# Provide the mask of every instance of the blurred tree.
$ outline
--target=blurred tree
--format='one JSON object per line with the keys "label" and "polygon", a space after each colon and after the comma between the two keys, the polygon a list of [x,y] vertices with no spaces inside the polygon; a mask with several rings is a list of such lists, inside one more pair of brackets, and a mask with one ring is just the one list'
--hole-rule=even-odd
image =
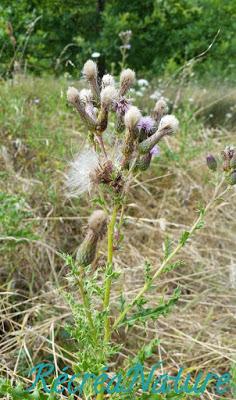
{"label": "blurred tree", "polygon": [[135,68],[139,73],[161,74],[165,71],[172,72],[187,60],[199,54],[206,49],[220,28],[220,32],[210,52],[204,57],[204,62],[197,67],[200,72],[223,73],[227,76],[233,73],[235,65],[236,40],[235,36],[236,26],[236,4],[235,0],[167,0],[118,0],[47,0],[1,0],[0,9],[0,74],[13,70],[14,60],[26,63],[28,70],[38,74],[49,71],[59,74],[65,71],[75,74],[87,57],[91,57],[94,52],[100,53],[99,63],[102,70],[109,69],[114,61],[117,67],[121,57],[119,50],[120,43],[119,32],[131,29],[133,33],[128,60],[130,66]]}

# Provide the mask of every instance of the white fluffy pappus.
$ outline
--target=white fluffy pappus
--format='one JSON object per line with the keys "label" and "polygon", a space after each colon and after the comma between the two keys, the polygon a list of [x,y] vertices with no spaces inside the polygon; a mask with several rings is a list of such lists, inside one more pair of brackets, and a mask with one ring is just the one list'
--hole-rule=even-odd
{"label": "white fluffy pappus", "polygon": [[133,106],[131,106],[126,113],[124,117],[124,121],[126,128],[130,129],[130,130],[134,129],[138,122],[142,116],[140,111],[137,107]]}
{"label": "white fluffy pappus", "polygon": [[67,94],[67,98],[68,102],[72,103],[73,105],[76,101],[80,100],[80,96],[79,92],[76,88],[72,87],[68,87]]}
{"label": "white fluffy pappus", "polygon": [[117,100],[118,98],[118,93],[114,86],[108,86],[103,89],[102,88],[101,95],[101,103],[103,107],[109,107],[112,103],[112,102]]}
{"label": "white fluffy pappus", "polygon": [[122,71],[120,77],[120,93],[122,97],[133,84],[134,84],[135,80],[135,73],[133,70],[129,69],[126,69]]}
{"label": "white fluffy pappus", "polygon": [[97,74],[97,65],[94,61],[90,60],[88,60],[84,65],[82,72],[86,79],[89,80],[96,78]]}
{"label": "white fluffy pappus", "polygon": [[135,72],[132,70],[128,68],[129,69],[126,69],[121,72],[120,78],[120,82],[121,86],[124,82],[129,82],[130,86],[135,82]]}
{"label": "white fluffy pappus", "polygon": [[108,86],[115,86],[115,81],[113,76],[109,74],[105,74],[102,79],[102,88],[104,88]]}
{"label": "white fluffy pappus", "polygon": [[170,133],[174,133],[178,131],[179,127],[179,122],[177,118],[173,115],[168,114],[168,115],[163,116],[160,121],[160,123],[158,129],[159,130],[170,130]]}
{"label": "white fluffy pappus", "polygon": [[80,96],[81,101],[85,104],[87,103],[91,103],[93,100],[93,95],[91,90],[85,88],[81,90],[79,94]]}
{"label": "white fluffy pappus", "polygon": [[162,98],[160,98],[156,103],[154,107],[154,112],[158,113],[161,112],[162,114],[166,114],[168,111],[168,107],[166,101]]}
{"label": "white fluffy pappus", "polygon": [[70,163],[70,167],[67,175],[66,184],[66,188],[69,197],[75,197],[80,195],[86,192],[90,192],[92,188],[93,184],[91,176],[96,173],[96,171],[99,166],[99,159],[97,154],[94,150],[90,149],[89,150],[85,150],[81,153],[76,156],[74,160]]}

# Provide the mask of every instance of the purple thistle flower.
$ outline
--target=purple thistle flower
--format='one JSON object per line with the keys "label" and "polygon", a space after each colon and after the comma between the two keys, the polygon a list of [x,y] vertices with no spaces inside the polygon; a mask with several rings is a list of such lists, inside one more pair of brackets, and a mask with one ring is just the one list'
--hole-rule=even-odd
{"label": "purple thistle flower", "polygon": [[150,154],[153,156],[151,157],[159,157],[160,155],[160,147],[157,145],[156,145],[150,150]]}
{"label": "purple thistle flower", "polygon": [[122,116],[127,112],[130,107],[130,103],[124,98],[121,98],[120,100],[115,103],[114,108],[117,114],[121,116]]}
{"label": "purple thistle flower", "polygon": [[150,116],[144,116],[146,117],[141,117],[137,125],[137,127],[139,131],[143,130],[146,133],[148,133],[153,129],[155,122]]}

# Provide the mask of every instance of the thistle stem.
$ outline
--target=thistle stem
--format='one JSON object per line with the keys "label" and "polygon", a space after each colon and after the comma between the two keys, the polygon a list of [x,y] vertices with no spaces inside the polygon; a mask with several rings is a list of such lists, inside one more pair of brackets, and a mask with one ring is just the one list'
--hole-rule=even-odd
{"label": "thistle stem", "polygon": [[84,289],[84,287],[82,279],[83,275],[83,271],[82,267],[80,267],[79,274],[80,277],[78,281],[77,280],[79,288],[83,303],[86,316],[90,329],[93,338],[95,343],[97,343],[97,335],[93,320],[89,300],[86,292]]}
{"label": "thistle stem", "polygon": [[[150,281],[146,282],[136,296],[131,302],[131,303],[127,305],[117,318],[114,323],[112,327],[111,331],[115,330],[123,320],[129,311],[144,294],[150,287],[156,279],[160,276],[164,269],[172,259],[181,249],[185,245],[180,241],[176,247],[162,263],[160,267],[154,274]],[[217,194],[223,182],[222,180],[216,188],[214,195],[211,201],[207,205],[204,211],[204,215],[220,197],[230,189],[228,188],[222,193],[217,196]],[[197,228],[198,224],[202,221],[202,216],[201,213],[194,223],[189,231],[189,239]]]}
{"label": "thistle stem", "polygon": [[[109,312],[110,295],[112,280],[111,274],[112,270],[113,254],[113,246],[114,230],[117,214],[119,207],[120,206],[116,204],[113,209],[113,210],[110,222],[108,226],[108,241],[107,260],[106,273],[105,288],[105,292],[103,306],[104,311]],[[110,338],[110,321],[108,313],[105,318],[104,327],[105,332],[104,335],[104,342],[108,342]]]}

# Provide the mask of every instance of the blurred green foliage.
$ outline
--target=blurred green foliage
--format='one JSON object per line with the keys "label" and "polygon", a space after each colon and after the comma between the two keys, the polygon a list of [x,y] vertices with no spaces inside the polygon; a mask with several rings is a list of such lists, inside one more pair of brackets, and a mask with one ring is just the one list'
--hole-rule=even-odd
{"label": "blurred green foliage", "polygon": [[236,41],[235,33],[236,29],[236,0],[129,0],[78,0],[30,0],[2,0],[0,6],[0,75],[10,74],[16,61],[29,70],[37,74],[52,72],[59,74],[66,71],[73,74],[94,51],[101,54],[99,59],[102,69],[110,69],[112,62],[116,69],[121,58],[119,47],[121,43],[119,32],[126,30],[132,30],[133,34],[128,59],[128,64],[139,72],[143,72],[158,75],[164,72],[171,73],[186,61],[204,52],[212,42],[220,28],[220,32],[210,52],[203,56],[203,61],[198,67],[199,73],[206,72],[228,76],[232,76],[235,65]]}

